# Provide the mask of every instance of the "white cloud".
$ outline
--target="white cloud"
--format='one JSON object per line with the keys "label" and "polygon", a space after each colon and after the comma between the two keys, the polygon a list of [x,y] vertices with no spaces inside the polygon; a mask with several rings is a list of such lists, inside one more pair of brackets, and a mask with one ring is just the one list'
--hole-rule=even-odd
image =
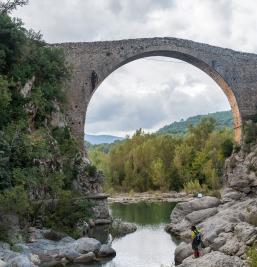
{"label": "white cloud", "polygon": [[[257,53],[257,2],[253,0],[244,1],[238,0],[110,0],[31,0],[29,5],[18,10],[14,15],[21,17],[27,26],[42,32],[47,42],[55,42],[108,40],[147,37],[156,37],[168,36],[188,39],[243,51]],[[153,130],[166,123],[196,114],[200,114],[230,108],[227,100],[220,88],[206,75],[188,64],[172,63],[144,60],[143,59],[131,63],[117,70],[109,77],[103,83],[93,97],[88,110],[87,119],[87,130],[91,132],[100,133],[106,132],[123,134],[128,133],[140,127]]]}

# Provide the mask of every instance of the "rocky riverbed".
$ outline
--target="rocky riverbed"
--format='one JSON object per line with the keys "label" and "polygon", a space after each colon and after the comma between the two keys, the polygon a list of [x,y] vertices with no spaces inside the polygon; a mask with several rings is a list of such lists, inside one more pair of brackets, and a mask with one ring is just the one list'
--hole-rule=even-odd
{"label": "rocky riverbed", "polygon": [[96,261],[105,258],[114,257],[116,254],[115,250],[111,248],[111,246],[107,244],[101,244],[97,239],[86,237],[80,238],[76,240],[68,236],[46,229],[38,229],[31,227],[29,230],[29,242],[25,243],[17,243],[12,246],[6,243],[0,242],[0,257],[2,261],[0,266],[21,267],[51,266],[59,264],[76,263],[86,263]]}
{"label": "rocky riverbed", "polygon": [[114,203],[129,203],[150,202],[170,202],[174,203],[188,201],[194,199],[193,194],[188,194],[184,192],[165,192],[167,193],[159,192],[144,192],[142,193],[130,193],[114,194],[108,198],[108,202],[109,204]]}
{"label": "rocky riverbed", "polygon": [[[76,240],[64,234],[48,229],[38,229],[31,226],[28,233],[28,243],[17,243],[11,246],[9,243],[0,242],[0,267],[35,267],[40,266],[44,267],[57,266],[58,264],[65,265],[69,263],[90,263],[105,260],[103,261],[110,260],[116,256],[116,251],[111,246],[111,241],[107,244],[102,244],[96,239],[88,237],[83,237]],[[126,223],[115,219],[110,227],[111,228],[110,232],[115,232],[119,237],[136,231],[137,227],[131,223]]]}

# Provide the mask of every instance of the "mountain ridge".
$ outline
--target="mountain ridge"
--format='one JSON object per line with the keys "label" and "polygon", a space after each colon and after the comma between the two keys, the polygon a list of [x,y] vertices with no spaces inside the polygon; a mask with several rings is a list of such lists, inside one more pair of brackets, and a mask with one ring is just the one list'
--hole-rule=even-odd
{"label": "mountain ridge", "polygon": [[[176,121],[171,123],[164,126],[155,132],[155,133],[160,134],[169,134],[182,135],[186,133],[189,125],[194,125],[199,124],[202,118],[210,117],[214,118],[217,122],[217,129],[219,129],[225,127],[232,128],[233,126],[233,121],[232,114],[231,110],[229,111],[222,111],[200,115],[192,116],[186,119],[181,119],[180,121]],[[112,135],[102,135],[86,134],[85,137],[85,141],[90,143],[92,145],[107,144],[111,144],[115,142],[116,141],[121,141],[125,139],[126,138]]]}

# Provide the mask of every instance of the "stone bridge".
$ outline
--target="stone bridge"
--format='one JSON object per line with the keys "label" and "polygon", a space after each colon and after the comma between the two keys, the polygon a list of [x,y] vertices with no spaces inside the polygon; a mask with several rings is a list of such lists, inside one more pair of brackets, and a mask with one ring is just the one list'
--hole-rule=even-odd
{"label": "stone bridge", "polygon": [[208,74],[219,86],[223,91],[227,97],[232,109],[234,121],[235,135],[236,140],[240,143],[241,135],[241,127],[243,122],[249,119],[256,113],[257,101],[257,55],[248,53],[244,53],[182,39],[170,38],[148,38],[144,39],[132,39],[116,41],[90,42],[71,43],[55,44],[55,46],[62,47],[65,53],[67,61],[71,64],[73,71],[72,77],[66,84],[66,90],[68,98],[68,109],[67,114],[74,136],[83,143],[85,118],[87,110],[91,97],[103,81],[107,77],[114,71],[123,65],[134,60],[146,57],[155,56],[164,56],[182,60],[191,64]]}

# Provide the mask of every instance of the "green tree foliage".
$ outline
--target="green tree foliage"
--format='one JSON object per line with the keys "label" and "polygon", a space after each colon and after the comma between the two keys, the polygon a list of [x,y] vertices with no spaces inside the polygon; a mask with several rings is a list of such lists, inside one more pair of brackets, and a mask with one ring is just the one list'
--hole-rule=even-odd
{"label": "green tree foliage", "polygon": [[204,118],[211,118],[215,119],[216,123],[216,130],[220,130],[225,127],[232,129],[233,127],[233,121],[232,112],[230,111],[224,111],[220,112],[210,113],[207,115],[199,115],[191,117],[185,120],[182,120],[178,122],[173,122],[172,124],[164,126],[164,127],[158,130],[158,133],[165,133],[181,135],[187,133],[189,125],[193,125],[194,126],[200,123],[200,121]]}
{"label": "green tree foliage", "polygon": [[[67,227],[73,228],[75,220],[79,217],[86,217],[85,210],[80,207],[80,203],[71,201],[71,206],[67,206],[67,198],[72,195],[71,188],[72,182],[77,175],[78,157],[78,145],[72,136],[68,127],[53,128],[50,123],[52,115],[56,110],[57,104],[61,109],[65,109],[65,96],[63,90],[63,81],[69,77],[69,69],[65,62],[64,54],[60,49],[47,46],[41,38],[40,34],[25,29],[21,21],[11,17],[7,14],[12,10],[27,1],[9,1],[4,5],[0,6],[1,10],[0,15],[0,212],[12,212],[27,220],[35,221],[44,201],[50,199],[55,200],[61,197],[58,205],[64,205],[67,210],[74,210],[74,215],[67,214],[62,210],[52,210],[52,217],[47,221],[48,225],[60,225],[63,221],[63,229],[68,231]],[[24,93],[24,86],[28,81],[32,81],[32,86],[30,92]],[[34,210],[34,202],[41,203]]]}
{"label": "green tree foliage", "polygon": [[90,216],[89,211],[91,206],[87,200],[83,199],[75,199],[73,194],[69,191],[63,191],[58,194],[58,201],[54,203],[53,201],[48,207],[45,214],[44,219],[44,224],[45,226],[59,231],[64,232],[74,237],[74,238],[78,238],[79,234],[76,227],[82,218],[80,214],[83,214],[83,218]]}
{"label": "green tree foliage", "polygon": [[233,147],[232,131],[226,129],[216,130],[216,120],[206,117],[198,125],[190,126],[186,135],[180,137],[164,134],[146,134],[142,130],[138,130],[131,138],[113,145],[108,153],[94,147],[88,150],[90,157],[94,164],[104,172],[107,178],[107,189],[130,191],[163,190],[161,191],[171,190],[192,189],[196,190],[206,188],[213,190],[217,189],[221,186],[220,178],[222,174],[223,166],[225,158],[231,155]]}

